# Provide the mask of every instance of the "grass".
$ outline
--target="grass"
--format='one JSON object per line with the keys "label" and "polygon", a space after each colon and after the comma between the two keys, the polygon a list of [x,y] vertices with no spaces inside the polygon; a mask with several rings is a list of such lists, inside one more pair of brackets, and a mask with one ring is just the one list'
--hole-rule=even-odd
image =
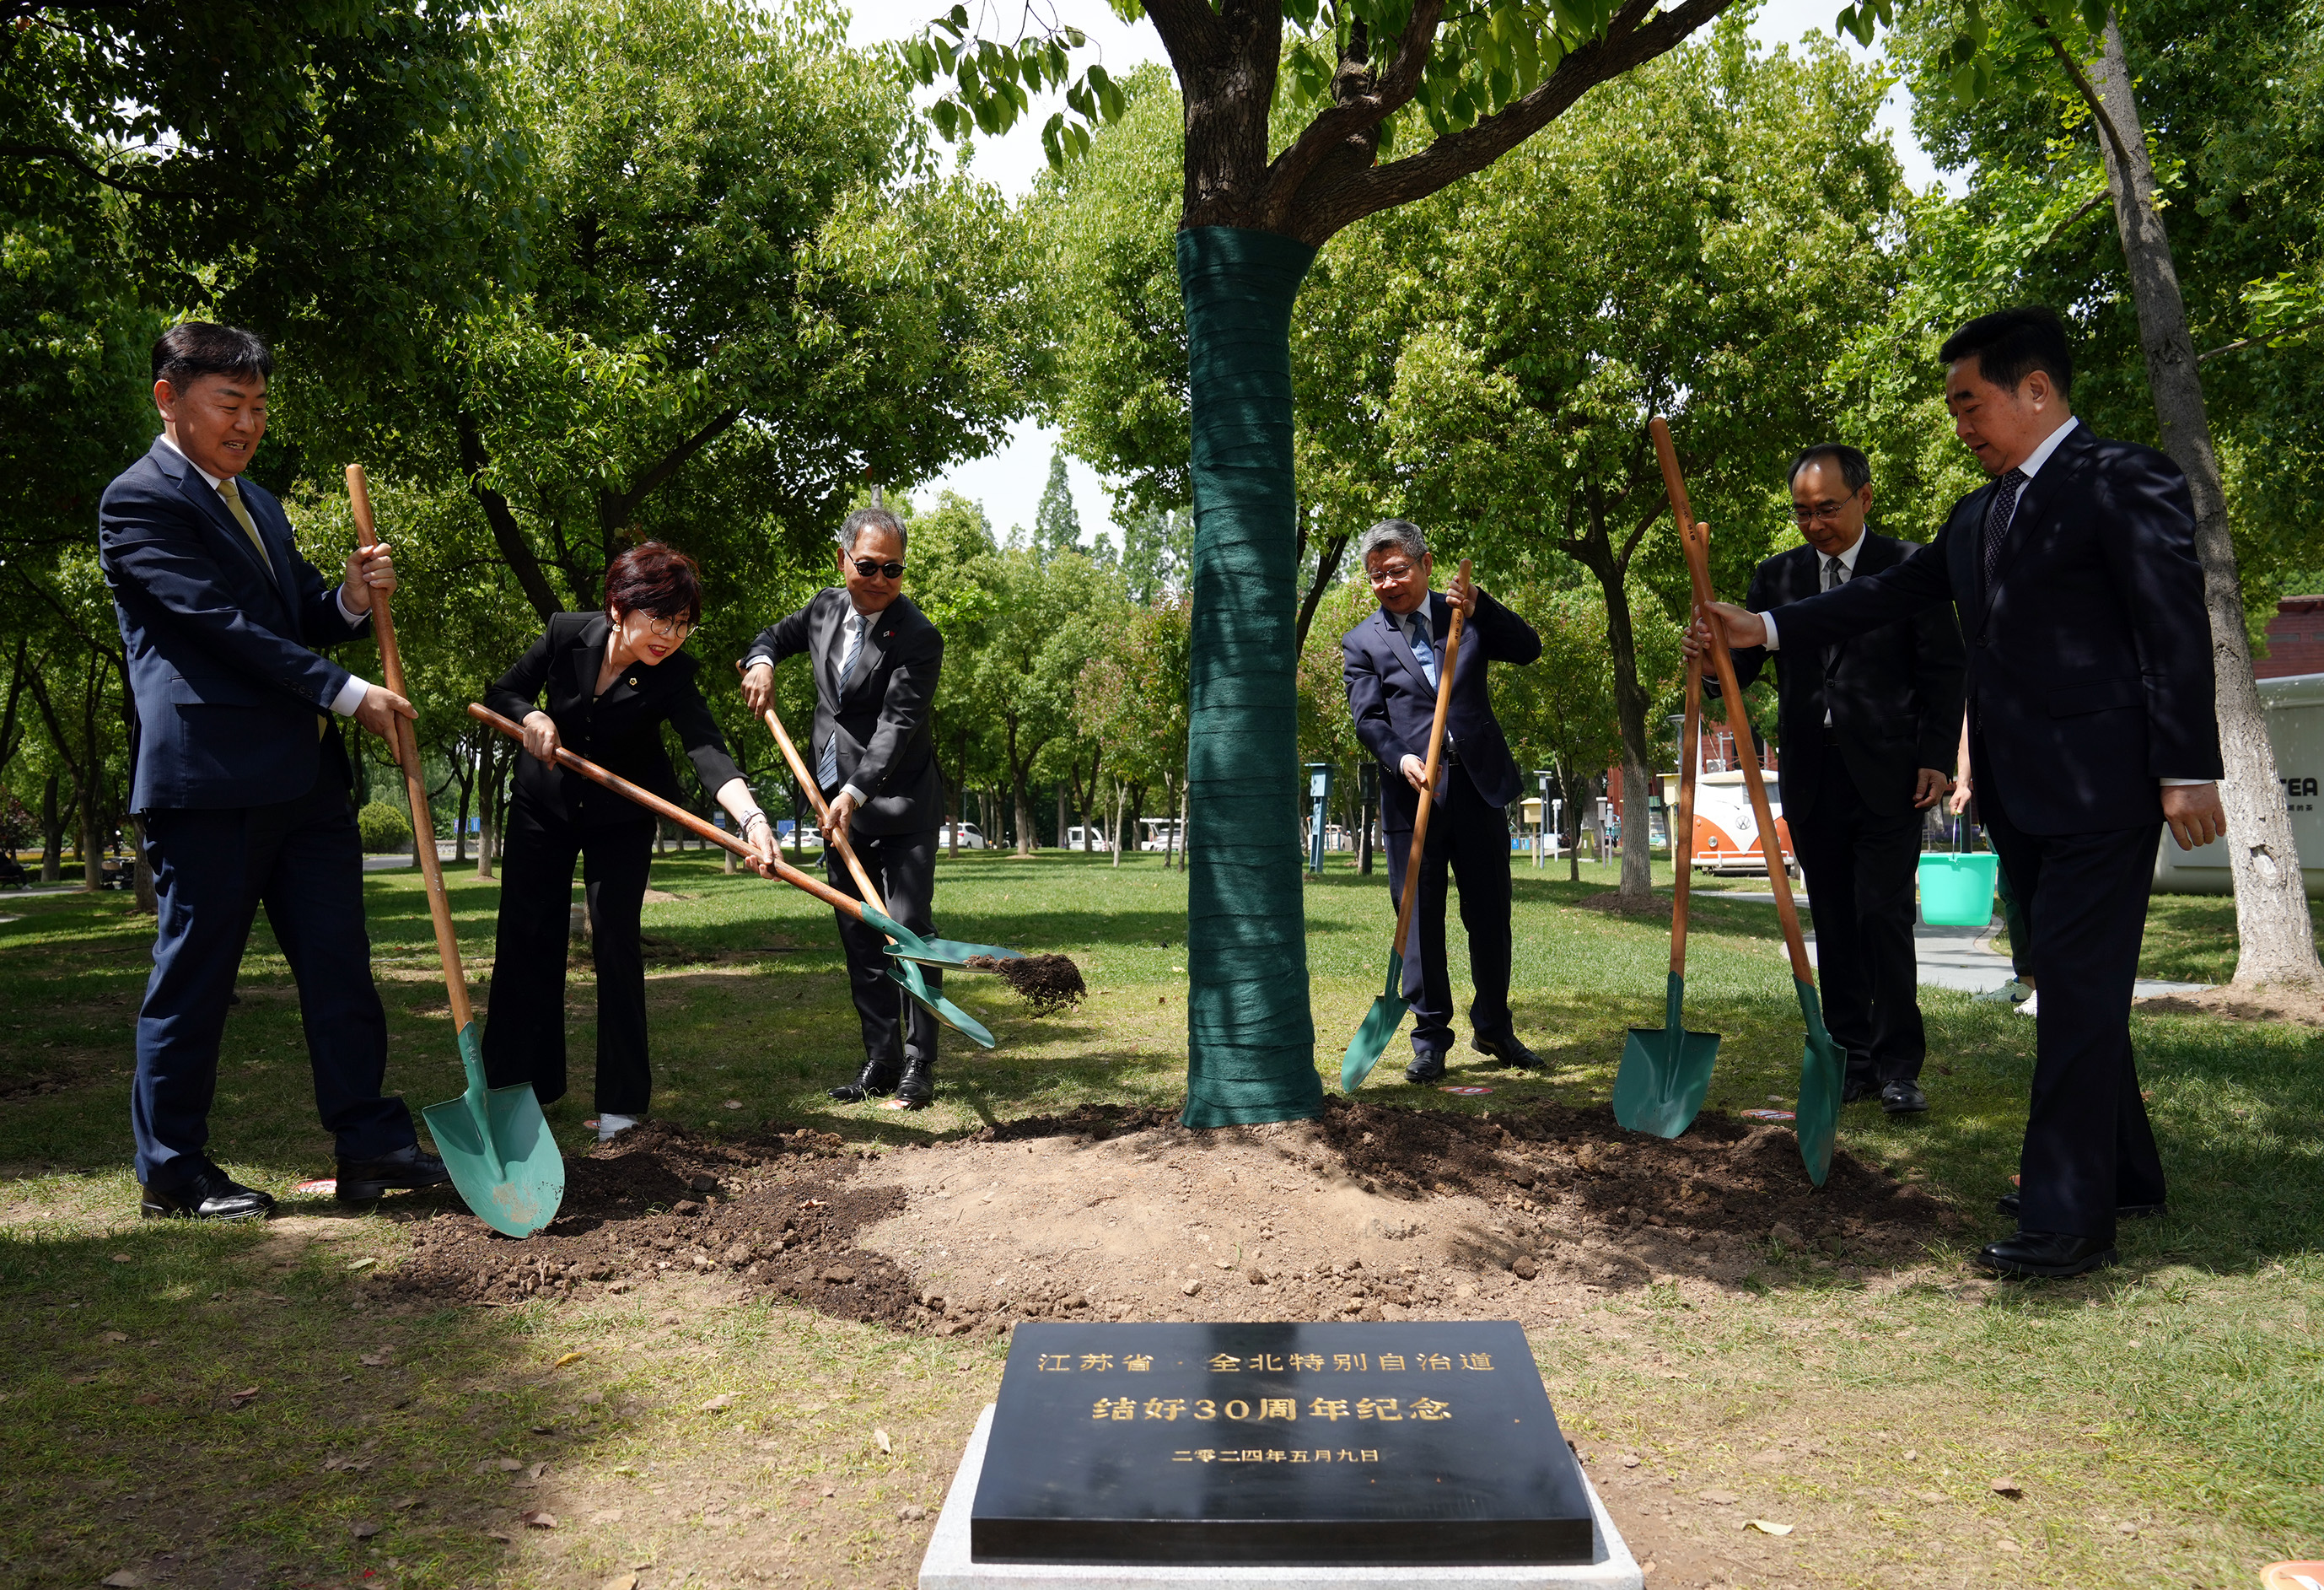
{"label": "grass", "polygon": [[[997,1384],[999,1350],[720,1302],[402,1311],[366,1282],[402,1251],[397,1225],[292,1194],[330,1164],[308,1084],[294,990],[263,925],[245,960],[212,1120],[220,1162],[285,1199],[287,1216],[262,1228],[137,1222],[125,1118],[132,1030],[152,929],[118,895],[1,898],[0,1317],[14,1347],[0,1389],[0,1584],[64,1586],[160,1563],[180,1584],[581,1585],[659,1558],[650,1582],[908,1584],[927,1525],[898,1521],[899,1506],[935,1507],[975,1410]],[[1664,1288],[1604,1300],[1575,1328],[1536,1344],[1562,1415],[1595,1464],[1626,1451],[1680,1493],[1722,1484],[1802,1529],[1730,1575],[1748,1583],[2245,1585],[2259,1562],[2316,1553],[2324,1537],[2324,1034],[2191,1014],[2139,1015],[2134,1028],[2173,1192],[2170,1218],[2125,1228],[2122,1269],[2061,1286],[1988,1287],[1944,1253],[1887,1285],[1851,1284],[1810,1257],[1771,1254],[1748,1293],[1690,1305]],[[1077,1012],[1033,1021],[990,979],[952,985],[1001,1040],[991,1055],[947,1049],[936,1108],[912,1116],[835,1107],[823,1094],[859,1052],[827,911],[690,853],[657,860],[654,884],[683,898],[646,907],[659,1114],[708,1128],[768,1117],[886,1147],[1094,1100],[1175,1105],[1184,1094],[1185,882],[1152,858],[965,856],[940,864],[937,923],[947,936],[1073,954],[1096,993]],[[1379,1095],[1449,1110],[1603,1099],[1628,1024],[1659,1024],[1667,924],[1579,908],[1612,871],[1520,868],[1516,877],[1517,1024],[1550,1067],[1474,1101],[1375,1081]],[[1842,1144],[1919,1180],[1969,1216],[1964,1243],[2002,1231],[1988,1206],[2013,1169],[2032,1062],[2033,1022],[1929,989],[1932,1114],[1900,1123],[1858,1105],[1843,1121]],[[1688,1024],[1723,1034],[1712,1102],[1742,1108],[1794,1092],[1800,1030],[1771,906],[1716,896],[1765,887],[1742,880],[1700,898],[1690,947]],[[390,1083],[416,1106],[456,1094],[460,1073],[417,877],[372,874],[365,888],[391,1031]],[[1385,963],[1385,869],[1361,879],[1342,859],[1306,888],[1318,1058],[1328,1078]],[[2152,911],[2142,971],[2155,977],[2222,982],[2233,970],[2232,901],[2174,897]],[[575,972],[568,1032],[577,1090],[548,1112],[567,1143],[584,1143],[594,1001],[586,965]],[[451,889],[464,953],[482,985],[498,889],[462,874]],[[565,1514],[553,1532],[513,1521],[551,1494]],[[1987,1488],[1999,1469],[2023,1483],[2014,1502]]]}

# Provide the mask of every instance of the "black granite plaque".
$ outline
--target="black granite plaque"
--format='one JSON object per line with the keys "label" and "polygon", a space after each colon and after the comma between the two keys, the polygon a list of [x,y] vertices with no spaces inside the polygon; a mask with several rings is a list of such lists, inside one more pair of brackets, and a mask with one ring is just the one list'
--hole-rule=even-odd
{"label": "black granite plaque", "polygon": [[1510,1321],[1443,1324],[1019,1324],[1014,1333],[970,1524],[973,1562],[1380,1566],[1580,1563],[1593,1558],[1593,1521],[1575,1460],[1562,1436],[1520,1327]]}

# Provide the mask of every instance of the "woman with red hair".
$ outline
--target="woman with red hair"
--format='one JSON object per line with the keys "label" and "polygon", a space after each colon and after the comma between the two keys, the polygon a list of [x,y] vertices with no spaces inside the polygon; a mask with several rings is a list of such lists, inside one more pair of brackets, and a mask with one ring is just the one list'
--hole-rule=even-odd
{"label": "woman with red hair", "polygon": [[572,882],[576,862],[583,871],[598,986],[595,1104],[602,1142],[645,1117],[652,1085],[647,1046],[641,920],[657,819],[634,803],[560,767],[554,759],[560,745],[672,801],[683,799],[660,737],[664,723],[675,728],[698,774],[766,864],[775,857],[770,826],[749,791],[696,686],[697,661],[681,650],[703,611],[697,569],[689,558],[659,542],[648,542],[619,555],[606,571],[604,611],[562,614],[487,693],[488,706],[521,724],[530,759],[519,763],[503,859],[503,888],[483,1049],[488,1082],[495,1087],[530,1082],[544,1106],[566,1093],[565,989]]}

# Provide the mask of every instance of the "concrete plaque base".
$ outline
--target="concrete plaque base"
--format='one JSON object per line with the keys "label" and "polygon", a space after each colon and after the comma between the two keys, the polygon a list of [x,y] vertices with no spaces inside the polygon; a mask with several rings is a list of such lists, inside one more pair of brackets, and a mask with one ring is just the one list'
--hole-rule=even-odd
{"label": "concrete plaque base", "polygon": [[1582,1480],[1595,1526],[1592,1561],[1578,1564],[1403,1567],[1186,1566],[1129,1564],[1078,1565],[972,1562],[970,1556],[970,1521],[983,1468],[996,1409],[987,1404],[969,1440],[920,1568],[918,1590],[1160,1590],[1166,1586],[1221,1586],[1237,1590],[1321,1590],[1339,1586],[1388,1590],[1643,1590],[1643,1575],[1585,1474]]}

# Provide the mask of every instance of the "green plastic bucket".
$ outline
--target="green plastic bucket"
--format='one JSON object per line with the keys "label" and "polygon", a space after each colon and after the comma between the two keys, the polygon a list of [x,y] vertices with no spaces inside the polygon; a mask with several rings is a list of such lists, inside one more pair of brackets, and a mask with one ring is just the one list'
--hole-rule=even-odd
{"label": "green plastic bucket", "polygon": [[1923,920],[1930,926],[1981,927],[1992,920],[1998,866],[1997,855],[1989,854],[1923,854],[1919,860],[1919,891]]}

